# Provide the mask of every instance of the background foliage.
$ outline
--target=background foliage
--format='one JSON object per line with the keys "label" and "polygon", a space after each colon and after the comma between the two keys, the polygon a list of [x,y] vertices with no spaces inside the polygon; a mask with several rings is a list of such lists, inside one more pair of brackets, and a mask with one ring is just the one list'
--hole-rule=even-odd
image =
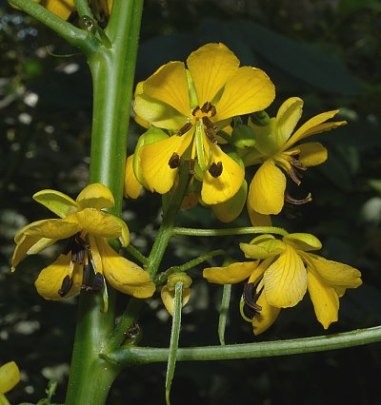
{"label": "background foliage", "polygon": [[[292,190],[297,197],[313,192],[313,202],[305,207],[286,207],[275,223],[290,230],[315,233],[324,243],[323,255],[352,265],[362,270],[364,286],[348,292],[341,302],[340,322],[331,326],[330,333],[377,325],[381,324],[381,122],[381,7],[378,1],[335,0],[290,2],[286,1],[215,0],[146,0],[143,20],[136,80],[143,80],[161,64],[171,60],[184,60],[190,52],[206,42],[222,41],[238,55],[242,63],[261,67],[270,75],[277,88],[277,99],[268,111],[273,113],[288,96],[301,96],[305,101],[305,119],[320,112],[339,107],[350,125],[320,136],[329,149],[329,161],[322,166],[308,171],[299,190]],[[74,196],[87,183],[91,110],[91,84],[85,60],[77,51],[30,18],[8,7],[4,0],[0,5],[0,354],[0,364],[15,359],[23,372],[22,381],[9,397],[12,403],[37,402],[43,397],[49,380],[59,381],[53,403],[63,403],[75,323],[75,300],[64,304],[46,303],[36,293],[32,284],[38,272],[58,252],[54,249],[24,262],[15,274],[10,274],[9,262],[13,247],[12,240],[15,231],[27,222],[46,217],[48,212],[30,199],[33,194],[42,188],[54,188]],[[365,347],[291,357],[195,364],[178,363],[172,392],[173,404],[226,404],[251,402],[261,404],[378,404],[381,392],[378,375],[381,365],[380,344]],[[252,335],[250,325],[241,321],[238,309],[240,290],[235,288],[226,338],[227,343],[246,342],[308,336],[325,333],[315,319],[310,301],[306,299],[298,307],[282,312],[278,321],[269,331],[257,338]],[[193,299],[185,309],[180,345],[217,344],[218,307],[222,289],[200,282],[201,267],[194,271]],[[126,369],[117,381],[108,404],[140,403],[163,404],[165,364]],[[133,234],[132,242],[144,252],[151,245],[160,216],[158,196],[145,195],[137,201],[125,201],[124,215]],[[231,238],[189,239],[179,237],[174,240],[163,267],[181,263],[213,248],[225,248],[237,259],[242,259]],[[170,321],[156,296],[150,300],[142,317],[143,344],[161,346],[168,345]],[[204,207],[182,212],[180,221],[183,226],[222,227]],[[128,151],[133,149],[141,129],[132,123]],[[244,212],[237,223],[248,224]],[[123,309],[127,298],[121,298],[119,304]]]}

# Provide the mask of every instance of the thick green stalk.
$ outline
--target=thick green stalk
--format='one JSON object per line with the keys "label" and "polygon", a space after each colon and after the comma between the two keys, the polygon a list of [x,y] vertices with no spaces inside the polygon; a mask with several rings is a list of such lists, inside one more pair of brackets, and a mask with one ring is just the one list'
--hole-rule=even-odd
{"label": "thick green stalk", "polygon": [[[93,114],[91,147],[90,182],[101,182],[110,188],[115,198],[115,205],[112,212],[118,216],[121,211],[123,192],[123,184],[129,115],[137,51],[137,47],[143,3],[143,0],[114,0],[112,14],[106,31],[111,41],[111,47],[102,46],[88,58],[93,84]],[[111,384],[118,374],[120,368],[109,364],[99,356],[108,346],[108,338],[114,325],[114,294],[110,292],[110,303],[108,313],[101,313],[101,296],[81,295],[78,312],[78,319],[74,345],[66,404],[71,405],[91,404],[96,405],[105,403]]]}

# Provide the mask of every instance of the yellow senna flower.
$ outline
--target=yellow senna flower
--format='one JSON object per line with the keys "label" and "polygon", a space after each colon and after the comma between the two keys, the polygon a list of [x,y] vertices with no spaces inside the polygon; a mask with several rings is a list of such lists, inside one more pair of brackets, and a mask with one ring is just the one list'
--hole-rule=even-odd
{"label": "yellow senna flower", "polygon": [[20,372],[18,367],[14,361],[11,361],[0,366],[0,405],[10,405],[4,394],[10,391],[15,385],[19,383],[20,379]]}
{"label": "yellow senna flower", "polygon": [[188,303],[191,296],[191,289],[190,287],[192,283],[192,279],[188,275],[184,273],[174,273],[169,276],[166,284],[161,290],[161,297],[164,305],[170,315],[173,316],[174,310],[175,289],[176,283],[180,281],[183,283],[182,306],[183,307]]}
{"label": "yellow senna flower", "polygon": [[123,246],[127,246],[129,242],[129,231],[127,225],[119,218],[102,210],[114,206],[114,199],[110,190],[105,186],[99,183],[93,183],[84,188],[75,200],[64,194],[54,190],[42,190],[32,197],[61,218],[35,221],[21,229],[15,236],[16,247],[12,259],[12,270],[28,255],[36,254],[59,240],[66,240],[66,247],[54,263],[48,266],[41,271],[35,283],[38,293],[44,298],[50,300],[59,300],[76,295],[81,291],[106,291],[104,279],[115,289],[138,298],[146,298],[152,296],[155,290],[155,286],[148,273],[136,264],[121,256],[108,244],[107,239],[119,239]]}
{"label": "yellow senna flower", "polygon": [[303,100],[295,96],[286,100],[278,110],[276,117],[270,119],[269,125],[264,126],[256,125],[252,122],[248,122],[257,135],[255,146],[244,153],[243,159],[246,166],[260,164],[250,184],[247,201],[249,214],[254,218],[255,212],[266,215],[277,214],[282,210],[285,198],[288,202],[298,204],[310,201],[310,196],[303,200],[295,200],[286,193],[286,179],[285,172],[298,186],[301,182],[301,173],[309,167],[316,166],[327,160],[327,149],[320,143],[316,142],[296,144],[300,141],[310,136],[327,131],[346,124],[346,121],[326,122],[338,114],[338,110],[328,111],[315,116],[308,120],[295,131],[295,128],[301,117],[303,109]]}
{"label": "yellow senna flower", "polygon": [[164,194],[170,190],[174,184],[181,158],[189,159],[194,167],[192,171],[202,184],[201,197],[204,204],[211,205],[227,201],[237,193],[244,179],[244,170],[242,166],[223,151],[218,144],[217,131],[224,128],[229,124],[232,117],[264,109],[273,101],[275,94],[275,87],[265,72],[257,68],[247,66],[239,67],[240,61],[223,43],[209,43],[191,53],[185,64],[179,61],[170,62],[162,66],[151,76],[137,87],[134,106],[137,121],[145,126],[149,125],[169,131],[174,135],[154,143],[145,145],[141,149],[139,156],[144,184],[149,190]]}
{"label": "yellow senna flower", "polygon": [[280,240],[269,234],[261,235],[255,238],[249,243],[241,243],[240,247],[246,257],[254,260],[245,262],[237,262],[225,267],[212,267],[204,269],[203,276],[210,282],[220,284],[231,284],[246,281],[241,302],[241,312],[245,320],[251,321],[254,334],[258,335],[268,329],[275,321],[281,309],[295,306],[304,296],[308,290],[313,305],[316,317],[326,330],[332,322],[338,321],[339,298],[343,296],[347,288],[356,288],[362,284],[360,271],[350,266],[339,262],[329,260],[309,252],[321,249],[321,243],[314,235],[301,233],[287,234]]}

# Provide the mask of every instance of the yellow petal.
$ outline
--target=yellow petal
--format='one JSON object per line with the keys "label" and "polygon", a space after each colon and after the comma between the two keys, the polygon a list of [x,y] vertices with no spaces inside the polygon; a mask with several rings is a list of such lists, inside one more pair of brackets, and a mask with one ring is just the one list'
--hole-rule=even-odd
{"label": "yellow petal", "polygon": [[273,160],[268,159],[257,170],[250,184],[248,196],[248,203],[251,209],[261,214],[269,215],[272,214],[277,214],[282,210],[284,203],[284,194],[286,186],[286,178],[282,171],[276,166]]}
{"label": "yellow petal", "polygon": [[270,305],[282,308],[295,306],[304,297],[307,287],[307,273],[305,268],[303,262],[294,249],[286,245],[286,249],[275,262],[273,262],[265,272],[263,277],[264,287],[263,295],[265,294],[266,299]]}
{"label": "yellow petal", "polygon": [[297,97],[293,97],[288,99],[282,104],[277,113],[276,120],[276,143],[279,147],[283,146],[290,137],[294,130],[297,124],[301,117],[303,109],[303,100]]}
{"label": "yellow petal", "polygon": [[57,215],[62,218],[66,217],[68,215],[78,210],[77,202],[65,194],[55,190],[45,189],[38,192],[33,195],[33,199],[44,206]]}
{"label": "yellow petal", "polygon": [[[44,299],[58,301],[77,295],[80,290],[82,282],[82,273],[78,265],[74,265],[71,261],[71,254],[60,255],[56,261],[42,270],[35,282],[35,286],[38,292]],[[68,292],[62,297],[59,293],[66,276],[70,277],[73,283]],[[73,272],[73,266],[75,267]]]}
{"label": "yellow petal", "polygon": [[119,219],[111,214],[100,211],[94,208],[86,208],[75,214],[79,224],[81,225],[81,228],[90,234],[107,238],[118,238],[122,233],[122,226]]}
{"label": "yellow petal", "polygon": [[226,201],[233,197],[239,190],[244,180],[244,169],[234,160],[222,151],[218,145],[211,143],[208,139],[209,146],[211,150],[212,161],[211,164],[215,164],[222,163],[222,173],[217,177],[212,176],[208,169],[204,173],[204,174],[201,192],[201,197],[203,202],[208,205],[218,204]]}
{"label": "yellow petal", "polygon": [[319,165],[325,162],[328,157],[328,153],[326,148],[322,144],[315,142],[311,142],[299,145],[298,144],[299,154],[299,159],[304,167],[311,167]]}
{"label": "yellow petal", "polygon": [[221,121],[235,116],[242,115],[265,109],[271,104],[275,96],[275,87],[266,73],[259,69],[246,66],[239,68],[226,84],[221,98],[215,105],[217,114],[214,118],[215,121]]}
{"label": "yellow petal", "polygon": [[[170,315],[173,316],[174,308],[174,289],[170,290],[167,286],[164,286],[161,291],[161,298],[165,307]],[[183,307],[188,303],[191,296],[191,289],[189,288],[184,288],[182,294],[182,307]]]}
{"label": "yellow petal", "polygon": [[97,242],[102,260],[103,264],[104,274],[108,283],[117,290],[123,293],[128,294],[136,298],[148,298],[152,296],[155,291],[156,287],[150,277],[150,275],[139,266],[131,261],[118,255],[106,242],[99,239]]}
{"label": "yellow petal", "polygon": [[124,190],[124,196],[129,198],[136,199],[138,198],[141,192],[142,188],[142,186],[137,179],[134,172],[133,167],[133,163],[134,155],[131,155],[127,158],[126,163],[125,169]]}
{"label": "yellow petal", "polygon": [[152,124],[156,127],[170,130],[177,131],[187,122],[187,117],[163,102],[154,99],[144,94],[136,96],[134,103],[134,110],[136,114],[135,121],[140,125],[147,128]]}
{"label": "yellow petal", "polygon": [[18,367],[14,361],[13,361],[3,364],[0,368],[0,394],[4,394],[11,390],[20,380],[20,372]]}
{"label": "yellow petal", "polygon": [[21,238],[18,238],[18,242],[13,253],[11,261],[12,271],[16,270],[15,269],[21,261],[25,258],[28,253],[29,249],[38,242],[41,238],[41,237],[37,235],[29,236],[24,234]]}
{"label": "yellow petal", "polygon": [[161,194],[167,193],[172,187],[177,175],[177,167],[171,168],[170,165],[170,160],[175,152],[180,158],[193,140],[193,130],[182,136],[174,135],[167,139],[151,144],[144,146],[141,151],[141,170],[148,189],[153,192],[157,192]]}
{"label": "yellow petal", "polygon": [[223,43],[211,43],[203,46],[191,53],[187,60],[187,66],[190,72],[197,95],[198,101],[200,107],[206,102],[212,102],[219,90],[221,90],[230,77],[237,71],[239,65],[239,61],[232,51],[230,51]]}
{"label": "yellow petal", "polygon": [[233,284],[238,283],[248,278],[255,270],[258,264],[258,261],[250,261],[246,262],[236,262],[224,267],[215,267],[205,268],[203,271],[203,277],[207,279],[209,282],[219,284]]}
{"label": "yellow petal", "polygon": [[339,299],[337,294],[334,289],[326,285],[322,279],[313,271],[308,271],[308,289],[314,308],[317,319],[323,326],[326,330],[332,322],[336,322],[338,319]]}
{"label": "yellow petal", "polygon": [[354,288],[358,287],[362,284],[360,271],[346,264],[330,260],[325,259],[319,256],[310,254],[301,254],[304,259],[306,256],[306,261],[310,267],[312,267],[316,272],[324,281],[324,282],[333,287]]}
{"label": "yellow petal", "polygon": [[236,219],[241,213],[246,201],[247,193],[247,182],[244,180],[238,192],[230,199],[222,203],[211,206],[213,212],[220,221],[226,223],[230,222]]}
{"label": "yellow petal", "polygon": [[105,208],[109,208],[114,207],[115,203],[113,195],[110,189],[104,185],[100,183],[93,183],[84,188],[78,196],[76,200],[80,208],[80,209],[89,208],[95,208],[99,210]]}
{"label": "yellow petal", "polygon": [[263,293],[259,297],[256,303],[262,308],[259,314],[255,315],[252,320],[253,334],[258,335],[264,332],[274,323],[278,316],[280,312],[280,308],[275,307],[270,305],[267,301]]}
{"label": "yellow petal", "polygon": [[[143,83],[143,94],[144,94],[152,98],[165,103],[172,107],[186,117],[191,115],[191,109],[189,101],[189,94],[186,70],[183,62],[169,62],[160,68]],[[149,121],[143,114],[138,114],[143,118]]]}
{"label": "yellow petal", "polygon": [[309,136],[330,130],[335,128],[346,124],[346,121],[343,121],[324,123],[329,119],[333,118],[340,110],[334,110],[326,112],[316,115],[304,123],[291,137],[287,142],[284,149],[288,149],[297,142]]}
{"label": "yellow petal", "polygon": [[40,3],[51,12],[61,18],[65,20],[67,20],[71,14],[74,10],[74,0],[44,0]]}
{"label": "yellow petal", "polygon": [[96,237],[90,234],[88,239],[91,253],[91,254],[90,258],[92,267],[93,267],[95,273],[99,273],[104,274],[103,265],[101,254],[98,245],[102,244],[103,238]]}

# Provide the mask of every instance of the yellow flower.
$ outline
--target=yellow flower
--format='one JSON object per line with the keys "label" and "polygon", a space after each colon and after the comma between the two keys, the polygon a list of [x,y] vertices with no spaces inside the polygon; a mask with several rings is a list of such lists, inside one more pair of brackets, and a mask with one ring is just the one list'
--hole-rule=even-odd
{"label": "yellow flower", "polygon": [[294,233],[284,236],[282,240],[276,238],[272,235],[267,234],[256,237],[250,244],[241,243],[240,247],[247,257],[255,260],[246,262],[237,262],[225,267],[213,267],[205,269],[203,275],[209,282],[221,284],[231,284],[247,280],[241,302],[241,311],[244,318],[252,323],[254,334],[258,335],[266,330],[273,324],[282,308],[292,307],[302,300],[307,290],[311,298],[317,319],[326,330],[332,322],[338,321],[339,298],[343,296],[347,288],[356,288],[362,284],[360,271],[348,265],[326,259],[310,252],[322,248],[321,243],[314,235]]}
{"label": "yellow flower", "polygon": [[48,266],[41,271],[35,283],[38,293],[44,298],[50,300],[59,300],[78,294],[81,290],[90,291],[107,291],[104,284],[104,277],[111,286],[120,291],[138,298],[146,298],[152,296],[155,290],[155,286],[148,273],[134,263],[119,255],[108,243],[108,239],[119,239],[123,247],[129,244],[129,231],[126,224],[122,220],[102,210],[114,206],[114,199],[110,190],[105,186],[99,183],[94,183],[84,188],[75,201],[65,194],[52,190],[43,190],[35,194],[33,198],[59,216],[59,219],[47,219],[34,222],[21,229],[15,237],[16,246],[12,259],[12,270],[28,255],[38,253],[59,240],[67,240],[66,247],[54,263]]}
{"label": "yellow flower", "polygon": [[165,194],[172,188],[177,176],[177,170],[181,157],[193,161],[195,175],[202,183],[201,196],[203,203],[210,205],[227,201],[237,193],[244,179],[244,168],[224,152],[218,144],[217,131],[228,126],[232,117],[264,109],[271,103],[275,95],[274,85],[269,78],[262,70],[248,66],[240,67],[238,58],[223,44],[211,43],[203,46],[190,54],[185,64],[179,61],[169,62],[161,67],[145,81],[139,84],[136,90],[134,108],[138,122],[170,131],[173,135],[157,142],[143,146],[139,154],[142,176],[146,187],[150,190]]}
{"label": "yellow flower", "polygon": [[[346,121],[325,122],[337,114],[338,110],[328,111],[315,116],[307,121],[294,132],[296,126],[302,116],[303,102],[300,98],[293,97],[286,100],[279,109],[275,118],[271,118],[269,124],[265,126],[256,125],[252,122],[250,123],[257,135],[255,147],[244,153],[243,159],[246,166],[260,164],[250,184],[247,203],[250,216],[255,216],[254,212],[267,215],[277,214],[282,210],[285,198],[286,182],[285,172],[298,186],[301,182],[300,175],[306,168],[322,164],[327,158],[327,150],[322,144],[315,142],[295,145],[297,142],[312,135],[327,131],[346,124]],[[310,195],[304,200],[296,200],[286,195],[286,200],[292,203],[302,203],[310,200]]]}
{"label": "yellow flower", "polygon": [[15,385],[19,383],[20,379],[20,372],[16,363],[14,361],[3,364],[0,368],[0,405],[10,405],[4,394],[11,390]]}

